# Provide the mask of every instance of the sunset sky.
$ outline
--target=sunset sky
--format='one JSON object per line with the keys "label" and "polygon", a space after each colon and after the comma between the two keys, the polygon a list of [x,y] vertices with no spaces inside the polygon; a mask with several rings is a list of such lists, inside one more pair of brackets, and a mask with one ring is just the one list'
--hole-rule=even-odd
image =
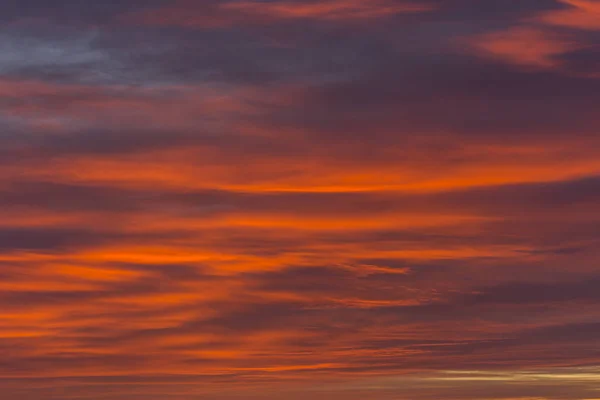
{"label": "sunset sky", "polygon": [[0,399],[11,400],[600,400],[600,0],[0,0]]}

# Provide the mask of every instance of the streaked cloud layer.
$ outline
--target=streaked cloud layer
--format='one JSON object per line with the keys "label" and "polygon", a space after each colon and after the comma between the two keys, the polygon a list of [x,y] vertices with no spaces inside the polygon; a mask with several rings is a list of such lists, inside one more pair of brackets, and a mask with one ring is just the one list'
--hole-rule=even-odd
{"label": "streaked cloud layer", "polygon": [[7,400],[251,399],[506,400],[592,400],[600,398],[600,234],[600,52],[600,3],[589,0],[474,1],[234,0],[130,0],[97,2],[26,0],[0,6],[0,390]]}

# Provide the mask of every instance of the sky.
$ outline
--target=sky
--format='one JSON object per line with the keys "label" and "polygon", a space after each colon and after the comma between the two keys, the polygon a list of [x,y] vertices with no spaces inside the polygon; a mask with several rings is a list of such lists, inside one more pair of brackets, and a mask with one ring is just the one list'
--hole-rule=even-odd
{"label": "sky", "polygon": [[0,2],[0,392],[5,400],[595,400],[600,398],[600,6],[598,0],[22,0]]}

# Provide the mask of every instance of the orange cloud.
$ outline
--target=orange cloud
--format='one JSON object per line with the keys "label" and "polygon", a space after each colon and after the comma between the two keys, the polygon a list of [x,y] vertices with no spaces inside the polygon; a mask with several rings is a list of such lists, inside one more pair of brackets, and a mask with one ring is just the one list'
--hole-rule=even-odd
{"label": "orange cloud", "polygon": [[586,30],[600,30],[600,2],[593,0],[561,0],[561,2],[569,6],[566,10],[553,11],[543,14],[539,17],[539,21],[546,24]]}
{"label": "orange cloud", "polygon": [[204,28],[254,24],[264,24],[293,19],[306,19],[326,21],[352,21],[379,18],[402,13],[417,13],[430,11],[432,6],[416,2],[404,2],[381,0],[367,3],[357,0],[329,0],[317,2],[298,2],[285,0],[272,2],[236,1],[208,6],[198,6],[192,3],[182,2],[161,9],[151,10],[138,14],[133,15],[133,19],[152,25],[167,25]]}
{"label": "orange cloud", "polygon": [[[283,390],[270,398],[288,398],[284,389],[322,385],[327,379],[344,378],[344,388],[359,379],[449,369],[520,368],[596,362],[589,349],[597,339],[597,291],[598,160],[595,112],[581,113],[581,125],[556,128],[524,113],[513,121],[520,130],[485,125],[499,103],[502,118],[514,118],[515,111],[545,98],[501,86],[496,104],[488,90],[472,86],[470,74],[452,95],[413,91],[407,96],[402,85],[395,99],[390,77],[376,95],[362,92],[337,98],[313,87],[270,86],[265,88],[195,84],[154,87],[93,86],[10,80],[0,81],[3,124],[0,175],[0,332],[2,356],[0,379],[20,380],[16,390],[31,379],[51,391],[83,398],[92,386],[119,400],[135,395],[220,397],[224,385],[236,398],[247,398],[249,389]],[[505,60],[546,68],[571,45],[544,31],[524,28],[485,36],[478,50]],[[356,19],[379,17],[392,9],[339,1],[310,6],[274,3],[261,10],[270,18]],[[386,384],[368,379],[366,392],[326,391],[321,398],[372,398],[374,386],[383,399],[397,398],[398,389],[379,392]],[[240,14],[255,14],[254,3],[240,2],[220,6]],[[568,101],[591,95],[585,87],[560,92]],[[335,131],[342,115],[356,117],[343,135]],[[424,107],[381,122],[420,101]],[[313,104],[326,110],[312,126]],[[411,114],[425,115],[420,125],[408,124]],[[367,127],[353,126],[367,108]],[[439,86],[451,85],[461,77],[453,76]],[[298,400],[314,396],[299,389]],[[457,113],[457,123],[442,120]],[[424,123],[440,118],[442,126]],[[462,128],[473,122],[475,133]]]}
{"label": "orange cloud", "polygon": [[478,37],[472,42],[476,50],[495,58],[508,62],[533,67],[552,68],[557,66],[558,62],[555,57],[573,49],[577,49],[577,44],[567,39],[556,33],[546,30],[533,27],[520,27],[509,30],[489,33]]}
{"label": "orange cloud", "polygon": [[367,3],[357,0],[328,0],[314,3],[285,1],[265,3],[246,1],[232,2],[224,5],[223,9],[241,12],[250,15],[263,15],[273,19],[304,18],[331,20],[344,20],[376,18],[401,13],[408,13],[430,11],[431,7],[421,3],[378,1]]}
{"label": "orange cloud", "polygon": [[[574,34],[560,32],[555,28],[562,27],[573,28],[579,30],[595,30],[600,29],[600,3],[593,0],[561,0],[567,7],[566,9],[547,11],[522,21],[520,25],[503,30],[480,35],[467,41],[477,53],[510,63],[528,67],[558,70],[568,73],[581,74],[576,72],[570,72],[561,57],[571,52],[593,48],[594,44],[579,38]],[[594,77],[595,73],[588,73],[583,75]]]}

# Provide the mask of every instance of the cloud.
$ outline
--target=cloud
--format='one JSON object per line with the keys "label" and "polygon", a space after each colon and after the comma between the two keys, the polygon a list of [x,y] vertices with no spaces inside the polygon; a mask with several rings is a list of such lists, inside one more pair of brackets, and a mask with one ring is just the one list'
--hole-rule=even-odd
{"label": "cloud", "polygon": [[599,120],[600,83],[595,77],[597,29],[584,13],[592,13],[596,3],[525,0],[519,2],[466,0],[357,2],[353,0],[303,1],[104,2],[87,6],[66,0],[49,4],[27,0],[1,7],[0,109],[0,389],[7,400],[68,399],[293,399],[471,399],[570,400],[595,398],[597,372],[598,302]]}
{"label": "cloud", "polygon": [[101,3],[90,5],[84,5],[77,0],[59,0],[50,7],[46,2],[38,0],[27,0],[18,3],[6,4],[2,5],[2,19],[8,23],[17,24],[24,24],[31,23],[36,21],[43,24],[49,22],[58,22],[64,25],[87,25],[107,23],[120,14],[128,11],[137,10],[144,7],[149,7],[162,3],[162,0],[138,0],[108,1]]}
{"label": "cloud", "polygon": [[[600,14],[597,1],[563,0],[563,8],[539,12],[535,17],[524,18],[521,23],[498,31],[481,34],[471,38],[470,44],[475,52],[522,66],[557,70],[572,74],[595,78],[598,72],[592,67],[585,68],[569,63],[571,54],[578,54],[583,55],[584,59],[595,59],[594,53],[596,46],[594,45],[595,39],[593,35],[588,35],[586,31],[594,31],[599,29],[597,21]],[[561,28],[570,28],[569,32]]]}
{"label": "cloud", "polygon": [[555,67],[557,62],[556,57],[569,51],[577,50],[577,44],[558,34],[533,28],[516,28],[507,31],[488,34],[483,37],[479,37],[475,44],[479,49],[494,57],[525,65],[541,67]]}
{"label": "cloud", "polygon": [[564,9],[545,13],[540,16],[540,20],[544,23],[551,25],[562,26],[572,28],[587,30],[600,30],[600,24],[599,20],[600,16],[600,5],[597,1],[589,0],[562,0],[561,2],[568,7]]}
{"label": "cloud", "polygon": [[149,10],[137,15],[133,14],[133,19],[138,20],[150,25],[182,26],[190,28],[205,28],[224,27],[234,25],[245,25],[279,23],[286,20],[309,19],[323,21],[339,21],[343,22],[379,18],[402,13],[419,13],[431,10],[431,5],[397,1],[378,1],[370,5],[354,0],[329,0],[322,2],[310,2],[286,1],[268,2],[246,1],[220,2],[212,1],[199,6],[185,2],[176,3],[170,7]]}

